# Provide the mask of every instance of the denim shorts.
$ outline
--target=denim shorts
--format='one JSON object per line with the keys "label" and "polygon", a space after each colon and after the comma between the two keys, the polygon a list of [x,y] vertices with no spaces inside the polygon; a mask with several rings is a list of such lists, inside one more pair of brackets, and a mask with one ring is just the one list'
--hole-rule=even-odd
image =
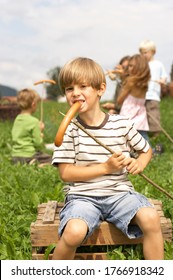
{"label": "denim shorts", "polygon": [[70,219],[81,219],[87,223],[88,227],[88,231],[86,237],[84,241],[88,238],[99,225],[102,221],[106,221],[112,223],[126,235],[131,239],[140,238],[143,234],[139,227],[136,225],[130,225],[131,221],[139,209],[145,207],[154,207],[148,200],[146,197],[139,193],[132,190],[133,191],[123,192],[123,193],[111,196],[102,197],[75,195],[71,194],[66,197],[65,205],[60,212],[60,225],[58,230],[59,236],[61,236],[65,227],[65,226]]}

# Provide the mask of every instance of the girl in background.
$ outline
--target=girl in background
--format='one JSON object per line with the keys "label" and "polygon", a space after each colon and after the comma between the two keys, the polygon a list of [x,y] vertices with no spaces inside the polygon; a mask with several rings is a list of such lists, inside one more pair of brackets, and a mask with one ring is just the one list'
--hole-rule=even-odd
{"label": "girl in background", "polygon": [[121,90],[120,94],[117,99],[117,105],[122,105],[120,112],[120,115],[126,116],[132,120],[136,129],[137,129],[144,138],[148,140],[148,136],[147,132],[149,129],[145,104],[145,100],[146,94],[148,87],[148,83],[150,79],[150,71],[147,59],[143,55],[135,54],[130,58],[128,66],[128,75],[124,81]]}

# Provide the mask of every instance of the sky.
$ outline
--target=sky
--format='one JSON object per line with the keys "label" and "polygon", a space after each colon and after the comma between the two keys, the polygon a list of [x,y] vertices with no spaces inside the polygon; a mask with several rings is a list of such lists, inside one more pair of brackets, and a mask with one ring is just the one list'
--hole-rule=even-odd
{"label": "sky", "polygon": [[[138,52],[140,42],[146,39],[154,41],[156,45],[157,51],[155,57],[163,63],[169,76],[173,62],[173,38],[171,29],[173,25],[173,0],[69,0],[0,0],[0,36],[1,40],[0,49],[0,84],[12,87],[18,90],[28,87],[33,88],[41,94],[43,93],[42,85],[35,86],[33,85],[36,81],[49,78],[47,74],[50,70],[58,66],[61,67],[69,60],[79,56],[92,58],[100,64],[104,70],[112,69],[124,55],[134,55]],[[102,99],[108,100],[113,99],[115,84],[107,78],[107,91]]]}

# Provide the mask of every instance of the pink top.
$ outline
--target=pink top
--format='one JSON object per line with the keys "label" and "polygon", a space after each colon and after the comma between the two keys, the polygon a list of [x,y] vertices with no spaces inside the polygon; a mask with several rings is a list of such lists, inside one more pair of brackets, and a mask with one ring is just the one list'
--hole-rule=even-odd
{"label": "pink top", "polygon": [[128,95],[128,96],[123,103],[121,108],[120,115],[125,116],[130,118],[134,123],[135,128],[138,130],[148,131],[149,129],[147,118],[147,116],[145,104],[145,99],[141,98],[137,98],[131,95]]}

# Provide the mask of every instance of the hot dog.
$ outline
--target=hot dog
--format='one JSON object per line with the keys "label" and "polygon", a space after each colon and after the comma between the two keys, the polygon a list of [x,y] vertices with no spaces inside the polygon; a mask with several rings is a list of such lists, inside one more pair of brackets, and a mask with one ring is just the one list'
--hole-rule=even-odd
{"label": "hot dog", "polygon": [[81,105],[81,103],[79,102],[77,102],[73,104],[70,108],[60,125],[56,135],[54,143],[55,143],[55,146],[61,146],[65,132],[67,128],[67,127],[79,109]]}

